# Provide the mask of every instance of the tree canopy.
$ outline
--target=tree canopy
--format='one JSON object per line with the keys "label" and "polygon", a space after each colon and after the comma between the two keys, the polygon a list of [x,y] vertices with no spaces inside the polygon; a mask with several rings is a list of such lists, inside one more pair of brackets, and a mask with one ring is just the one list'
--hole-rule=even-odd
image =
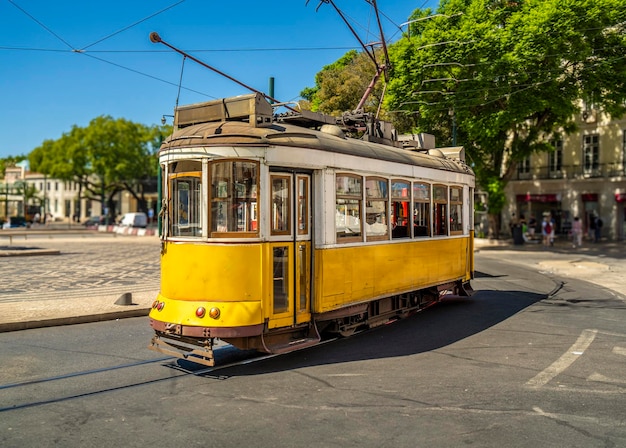
{"label": "tree canopy", "polygon": [[104,202],[112,212],[111,202],[114,195],[120,191],[126,190],[138,200],[141,208],[145,208],[143,193],[144,185],[156,177],[158,166],[156,156],[161,140],[172,131],[169,126],[160,127],[156,126],[149,127],[120,118],[116,120],[109,116],[100,116],[92,120],[87,127],[74,126],[57,140],[47,140],[28,155],[31,170],[63,180],[77,182],[81,190],[81,196]]}
{"label": "tree canopy", "polygon": [[592,104],[618,118],[626,112],[626,0],[444,0],[432,19],[424,19],[426,11],[414,11],[408,35],[392,46],[390,56],[394,69],[386,100],[387,109],[411,114],[413,131],[433,132],[441,143],[450,144],[455,139],[465,147],[477,174],[479,184],[490,193],[490,212],[499,213],[504,203],[503,189],[519,162],[533,153],[552,150],[546,138],[560,132],[572,132],[575,128],[574,118],[581,108]]}
{"label": "tree canopy", "polygon": [[[354,110],[359,103],[367,86],[377,71],[371,60],[365,53],[351,50],[337,61],[322,68],[315,78],[316,85],[311,88],[305,88],[300,95],[309,102],[311,110],[337,116],[345,112]],[[370,111],[376,110],[382,91],[382,86],[379,82],[365,106],[365,110]]]}
{"label": "tree canopy", "polygon": [[[575,118],[584,107],[596,107],[618,119],[626,110],[626,0],[443,0],[436,11],[416,9],[411,16],[405,35],[388,48],[391,70],[383,111],[401,132],[427,132],[435,135],[439,146],[458,144],[464,146],[476,173],[479,186],[488,192],[490,213],[499,214],[505,203],[504,189],[518,163],[533,153],[553,150],[549,143],[551,136],[575,131]],[[313,105],[330,114],[352,102],[352,97],[336,86],[351,80],[351,88],[363,92],[371,77],[357,77],[351,64],[345,62],[359,59],[350,51],[344,58],[324,68],[316,78],[316,87],[307,93]]]}

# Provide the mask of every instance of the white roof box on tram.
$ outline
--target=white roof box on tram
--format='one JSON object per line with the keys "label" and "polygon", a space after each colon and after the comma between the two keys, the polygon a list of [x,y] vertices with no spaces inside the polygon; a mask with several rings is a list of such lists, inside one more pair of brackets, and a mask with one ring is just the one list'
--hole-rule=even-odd
{"label": "white roof box on tram", "polygon": [[267,127],[272,124],[273,110],[269,102],[259,93],[244,95],[177,107],[175,111],[174,124],[175,128],[178,129],[197,124],[204,123],[226,121],[244,121],[255,127]]}
{"label": "white roof box on tram", "polygon": [[435,142],[435,136],[431,134],[423,133],[417,134],[402,134],[398,136],[398,141],[401,142],[403,148],[405,149],[421,151],[426,150],[433,149],[436,147]]}

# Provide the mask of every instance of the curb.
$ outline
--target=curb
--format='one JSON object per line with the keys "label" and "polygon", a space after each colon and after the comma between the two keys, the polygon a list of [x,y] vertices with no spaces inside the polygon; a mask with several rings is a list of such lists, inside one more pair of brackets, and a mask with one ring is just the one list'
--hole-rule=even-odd
{"label": "curb", "polygon": [[139,308],[137,309],[80,316],[75,316],[34,321],[0,323],[0,333],[48,327],[80,324],[114,320],[125,318],[140,317],[147,317],[151,308]]}
{"label": "curb", "polygon": [[60,255],[60,250],[50,249],[17,248],[5,249],[7,248],[0,248],[0,257],[25,256],[55,255]]}

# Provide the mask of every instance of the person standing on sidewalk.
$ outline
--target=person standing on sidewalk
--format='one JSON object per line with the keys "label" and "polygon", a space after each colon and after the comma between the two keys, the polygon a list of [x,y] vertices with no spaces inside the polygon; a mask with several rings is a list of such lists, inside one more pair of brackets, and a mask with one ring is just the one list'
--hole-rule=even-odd
{"label": "person standing on sidewalk", "polygon": [[544,247],[549,247],[551,243],[552,232],[553,232],[551,221],[549,215],[545,215],[543,219],[542,224],[542,238]]}
{"label": "person standing on sidewalk", "polygon": [[582,221],[578,218],[580,217],[576,216],[572,225],[572,229],[571,230],[572,234],[573,248],[580,247],[582,246]]}
{"label": "person standing on sidewalk", "polygon": [[595,223],[594,230],[594,242],[596,243],[600,242],[601,238],[601,232],[603,224],[603,223],[602,219],[598,216],[596,216],[594,220],[594,225]]}

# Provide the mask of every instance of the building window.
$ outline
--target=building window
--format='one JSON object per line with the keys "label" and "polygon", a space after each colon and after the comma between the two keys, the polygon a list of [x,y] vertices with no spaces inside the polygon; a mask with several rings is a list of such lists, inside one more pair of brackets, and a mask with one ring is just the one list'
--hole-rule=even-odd
{"label": "building window", "polygon": [[561,172],[562,168],[563,146],[563,139],[557,139],[550,142],[553,147],[554,147],[554,151],[548,153],[548,165],[549,169],[550,177],[560,177]]}
{"label": "building window", "polygon": [[526,157],[518,163],[518,174],[522,177],[526,177],[530,172],[530,157]]}
{"label": "building window", "polygon": [[342,242],[358,240],[362,239],[361,217],[362,191],[362,178],[354,175],[336,175],[336,211],[335,220],[337,241]]}
{"label": "building window", "polygon": [[366,235],[369,240],[377,240],[388,239],[388,187],[388,183],[386,179],[378,178],[366,178]]}
{"label": "building window", "polygon": [[413,186],[413,198],[414,206],[413,210],[414,236],[416,237],[431,236],[430,215],[430,197],[431,199],[430,184],[415,183]]}
{"label": "building window", "polygon": [[586,176],[595,176],[599,175],[599,134],[593,134],[591,135],[585,135],[583,138],[583,171]]}

